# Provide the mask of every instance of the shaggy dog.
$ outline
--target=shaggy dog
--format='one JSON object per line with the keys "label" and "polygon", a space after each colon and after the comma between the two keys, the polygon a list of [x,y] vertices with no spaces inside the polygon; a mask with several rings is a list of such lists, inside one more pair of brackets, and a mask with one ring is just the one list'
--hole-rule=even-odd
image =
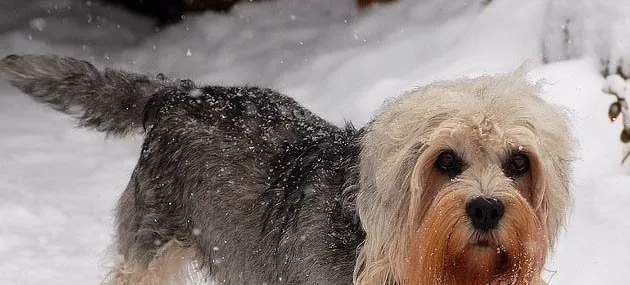
{"label": "shaggy dog", "polygon": [[336,127],[276,91],[252,87],[197,86],[189,80],[170,80],[159,74],[156,78],[107,69],[102,72],[86,61],[56,56],[9,56],[0,61],[0,74],[24,93],[76,118],[80,125],[113,135],[144,133],[145,138],[139,160],[117,207],[115,243],[120,259],[109,277],[108,284],[172,284],[184,281],[184,270],[189,264],[217,284],[357,284],[366,285],[543,284],[540,274],[563,220],[569,195],[569,164],[571,140],[564,113],[538,97],[539,88],[526,80],[523,72],[438,83],[403,94],[383,107],[369,124],[361,129]]}

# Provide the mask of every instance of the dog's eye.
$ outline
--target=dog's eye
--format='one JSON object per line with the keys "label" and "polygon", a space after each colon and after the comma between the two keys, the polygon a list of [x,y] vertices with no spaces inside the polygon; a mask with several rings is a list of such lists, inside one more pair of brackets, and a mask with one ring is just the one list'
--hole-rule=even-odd
{"label": "dog's eye", "polygon": [[438,157],[436,161],[436,166],[438,170],[439,170],[451,178],[454,178],[462,172],[462,165],[460,159],[452,150],[448,150],[441,153]]}
{"label": "dog's eye", "polygon": [[508,176],[515,178],[523,175],[528,172],[530,167],[529,159],[526,154],[521,153],[517,153],[511,156],[509,163]]}

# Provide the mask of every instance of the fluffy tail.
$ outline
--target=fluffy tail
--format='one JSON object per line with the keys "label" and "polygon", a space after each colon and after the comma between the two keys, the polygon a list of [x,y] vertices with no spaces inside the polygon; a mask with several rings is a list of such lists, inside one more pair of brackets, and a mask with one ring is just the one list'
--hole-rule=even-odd
{"label": "fluffy tail", "polygon": [[57,110],[74,116],[78,121],[80,126],[92,128],[109,134],[122,136],[130,132],[142,130],[144,111],[150,96],[160,89],[170,84],[161,74],[156,78],[108,69],[101,72],[88,62],[72,58],[49,55],[10,55],[0,61],[0,78],[4,77],[14,86],[38,101],[46,103]]}

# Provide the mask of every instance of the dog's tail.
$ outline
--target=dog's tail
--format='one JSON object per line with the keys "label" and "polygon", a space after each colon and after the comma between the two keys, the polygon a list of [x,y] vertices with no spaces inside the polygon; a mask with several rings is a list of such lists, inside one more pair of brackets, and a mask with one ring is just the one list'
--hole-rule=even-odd
{"label": "dog's tail", "polygon": [[163,87],[168,85],[168,81],[160,74],[155,78],[108,69],[101,72],[88,62],[72,58],[49,55],[10,55],[0,61],[0,78],[4,77],[14,86],[29,95],[37,101],[46,103],[57,110],[74,116],[78,121],[80,126],[92,128],[109,134],[121,136],[131,132],[142,130],[144,111],[150,96]]}

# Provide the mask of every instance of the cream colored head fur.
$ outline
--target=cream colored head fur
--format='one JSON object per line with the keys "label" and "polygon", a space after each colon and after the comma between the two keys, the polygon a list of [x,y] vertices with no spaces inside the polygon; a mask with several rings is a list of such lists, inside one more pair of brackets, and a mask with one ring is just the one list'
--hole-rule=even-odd
{"label": "cream colored head fur", "polygon": [[[360,188],[357,199],[358,214],[366,233],[366,240],[360,252],[355,272],[355,283],[360,284],[419,284],[408,276],[409,261],[415,257],[409,255],[418,231],[427,230],[421,228],[437,198],[446,195],[452,184],[467,191],[467,195],[493,195],[493,187],[505,184],[502,189],[512,195],[522,186],[528,188],[520,192],[535,216],[531,217],[547,229],[543,257],[547,249],[552,247],[559,229],[563,223],[569,198],[569,164],[572,141],[566,117],[561,110],[539,98],[540,86],[532,84],[525,78],[524,70],[513,73],[436,83],[404,94],[383,107],[368,127],[362,142]],[[470,168],[463,173],[463,182],[452,181],[434,182],[441,179],[429,173],[436,157],[445,148],[450,148],[461,154],[465,160],[469,160]],[[516,185],[501,173],[501,161],[505,155],[515,149],[526,152],[530,157],[532,173],[527,183]],[[440,189],[423,189],[433,187]]]}

